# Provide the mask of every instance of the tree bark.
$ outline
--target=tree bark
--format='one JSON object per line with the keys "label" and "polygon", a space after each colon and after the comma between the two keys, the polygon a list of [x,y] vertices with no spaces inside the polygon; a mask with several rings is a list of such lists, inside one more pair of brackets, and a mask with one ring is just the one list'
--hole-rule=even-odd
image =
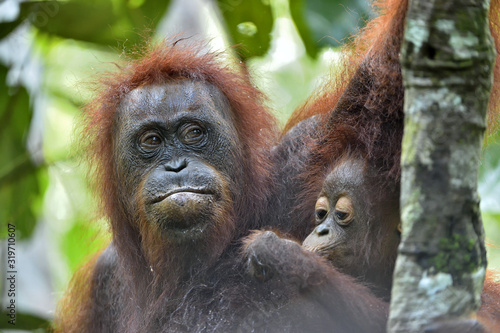
{"label": "tree bark", "polygon": [[388,328],[388,332],[421,332],[428,325],[437,321],[471,317],[479,307],[486,266],[486,253],[477,190],[477,182],[480,152],[484,134],[489,96],[492,83],[493,45],[488,26],[488,0],[415,0],[410,2],[401,57],[405,90],[405,129],[402,146],[401,214],[403,233],[396,264]]}

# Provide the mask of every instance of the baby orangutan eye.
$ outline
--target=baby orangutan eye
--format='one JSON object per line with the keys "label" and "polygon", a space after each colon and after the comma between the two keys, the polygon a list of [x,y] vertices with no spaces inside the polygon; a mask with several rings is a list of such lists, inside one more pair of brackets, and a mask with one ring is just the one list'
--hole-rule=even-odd
{"label": "baby orangutan eye", "polygon": [[339,225],[347,225],[352,222],[352,221],[354,217],[354,210],[353,205],[351,199],[345,196],[341,196],[338,200],[335,206],[335,212],[334,210],[335,218],[336,220]]}
{"label": "baby orangutan eye", "polygon": [[318,199],[316,203],[315,212],[317,222],[320,222],[325,219],[328,214],[329,210],[329,203],[328,198],[323,196]]}

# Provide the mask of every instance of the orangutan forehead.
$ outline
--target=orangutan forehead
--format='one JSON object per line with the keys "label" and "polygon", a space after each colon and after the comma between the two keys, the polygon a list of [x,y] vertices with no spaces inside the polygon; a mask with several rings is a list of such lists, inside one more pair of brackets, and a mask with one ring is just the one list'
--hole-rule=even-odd
{"label": "orangutan forehead", "polygon": [[217,111],[224,116],[229,116],[220,111],[229,109],[229,102],[222,92],[210,83],[195,81],[187,79],[178,79],[162,84],[144,85],[136,88],[128,93],[122,101],[118,109],[120,116],[126,115],[140,117],[149,114],[157,114],[158,112],[181,111],[196,111],[201,109]]}
{"label": "orangutan forehead", "polygon": [[340,161],[331,171],[326,178],[324,185],[325,189],[332,188],[339,190],[343,188],[355,188],[363,185],[365,181],[365,177],[364,173],[365,167],[365,162],[361,159],[352,157],[354,158],[345,158]]}

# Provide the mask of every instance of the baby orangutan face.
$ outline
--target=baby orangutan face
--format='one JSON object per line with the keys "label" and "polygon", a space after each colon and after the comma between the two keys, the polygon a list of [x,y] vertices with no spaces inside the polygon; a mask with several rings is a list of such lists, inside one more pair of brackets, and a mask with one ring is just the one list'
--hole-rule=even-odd
{"label": "baby orangutan face", "polygon": [[316,203],[315,212],[316,227],[310,235],[304,240],[303,245],[306,249],[315,252],[328,259],[334,267],[350,275],[366,280],[375,280],[381,282],[387,289],[390,285],[392,269],[386,269],[388,260],[393,267],[400,239],[398,193],[388,188],[380,188],[374,171],[361,159],[355,158],[345,158],[333,168],[326,178]]}

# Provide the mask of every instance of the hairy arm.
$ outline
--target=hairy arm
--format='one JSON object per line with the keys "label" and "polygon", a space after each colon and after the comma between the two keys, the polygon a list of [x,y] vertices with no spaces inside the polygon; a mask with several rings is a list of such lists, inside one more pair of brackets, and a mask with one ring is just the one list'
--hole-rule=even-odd
{"label": "hairy arm", "polygon": [[71,281],[68,290],[59,304],[54,324],[54,328],[55,332],[67,332],[71,333],[75,332],[116,332],[115,325],[118,312],[116,299],[118,296],[118,283],[115,278],[116,264],[116,253],[111,243],[103,252],[97,255],[80,269],[74,276]]}
{"label": "hairy arm", "polygon": [[352,278],[337,271],[321,258],[315,254],[305,250],[298,243],[278,237],[273,231],[258,231],[247,238],[244,244],[243,253],[247,261],[248,269],[251,275],[264,284],[274,284],[275,288],[290,290],[295,290],[297,294],[295,308],[300,307],[301,302],[312,304],[324,315],[318,319],[322,322],[321,327],[329,327],[331,331],[360,332],[385,332],[388,310],[388,304],[377,298],[364,286],[358,283]]}
{"label": "hairy arm", "polygon": [[[302,121],[289,130],[281,139],[279,143],[271,149],[271,157],[275,166],[272,172],[272,188],[273,193],[268,202],[268,206],[264,218],[272,228],[276,228],[298,239],[304,239],[313,228],[312,224],[308,225],[307,221],[311,214],[303,214],[306,216],[297,216],[297,211],[293,209],[299,205],[297,199],[299,194],[303,190],[304,180],[298,177],[309,167],[311,151],[311,142],[317,138],[319,130],[320,116],[313,116]],[[315,204],[312,203],[311,212]]]}

